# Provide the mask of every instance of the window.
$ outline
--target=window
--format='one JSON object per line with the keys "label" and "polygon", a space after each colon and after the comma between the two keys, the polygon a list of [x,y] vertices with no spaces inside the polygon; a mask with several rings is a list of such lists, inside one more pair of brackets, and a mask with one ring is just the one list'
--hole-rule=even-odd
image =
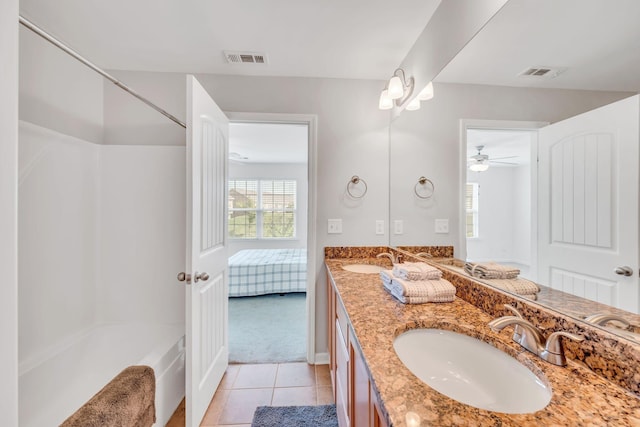
{"label": "window", "polygon": [[479,237],[478,228],[478,205],[479,187],[478,183],[467,183],[466,186],[465,200],[466,216],[466,238],[475,238]]}
{"label": "window", "polygon": [[229,208],[229,237],[235,239],[263,239],[296,238],[296,180],[263,180],[251,179],[249,180],[229,180],[228,204]]}

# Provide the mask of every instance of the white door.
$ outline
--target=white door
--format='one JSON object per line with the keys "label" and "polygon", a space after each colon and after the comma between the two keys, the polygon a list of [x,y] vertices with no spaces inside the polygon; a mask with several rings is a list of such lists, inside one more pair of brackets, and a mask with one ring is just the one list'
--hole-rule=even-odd
{"label": "white door", "polygon": [[187,218],[186,265],[191,277],[185,277],[186,284],[186,427],[195,427],[199,425],[207,408],[228,365],[228,338],[227,334],[228,304],[226,229],[226,187],[228,136],[228,119],[194,77],[187,75]]}
{"label": "white door", "polygon": [[[630,311],[638,313],[640,306],[638,271],[638,246],[639,146],[640,97],[634,96],[546,127],[539,130],[539,185],[538,190],[539,250],[539,282],[557,289]],[[630,267],[632,275],[626,276],[623,267]]]}

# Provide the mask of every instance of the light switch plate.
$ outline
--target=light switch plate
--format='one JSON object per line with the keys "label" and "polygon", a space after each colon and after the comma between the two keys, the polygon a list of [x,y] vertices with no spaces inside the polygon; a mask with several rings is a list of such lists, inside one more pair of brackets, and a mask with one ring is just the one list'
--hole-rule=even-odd
{"label": "light switch plate", "polygon": [[435,219],[435,233],[440,234],[445,234],[449,233],[449,220],[447,219]]}
{"label": "light switch plate", "polygon": [[342,232],[342,220],[340,219],[328,219],[328,234],[341,234]]}
{"label": "light switch plate", "polygon": [[376,220],[375,225],[375,234],[378,235],[383,235],[385,234],[384,225],[384,220]]}
{"label": "light switch plate", "polygon": [[394,234],[398,235],[403,234],[403,220],[394,220]]}

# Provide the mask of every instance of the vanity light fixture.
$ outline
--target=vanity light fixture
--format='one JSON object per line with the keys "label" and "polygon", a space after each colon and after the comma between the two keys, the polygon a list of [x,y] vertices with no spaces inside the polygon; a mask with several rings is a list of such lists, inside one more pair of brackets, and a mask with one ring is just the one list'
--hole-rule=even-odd
{"label": "vanity light fixture", "polygon": [[381,92],[381,93],[379,101],[379,109],[382,110],[388,110],[392,108],[393,108],[393,100],[389,97],[387,88]]}
{"label": "vanity light fixture", "polygon": [[410,101],[406,108],[406,110],[413,111],[420,109],[420,101],[418,97],[417,97]]}
{"label": "vanity light fixture", "polygon": [[387,110],[393,108],[394,104],[399,107],[403,105],[408,100],[412,94],[414,89],[414,78],[410,77],[408,80],[405,76],[405,72],[400,68],[395,70],[393,75],[387,83],[380,96],[379,103],[379,108],[382,110]]}
{"label": "vanity light fixture", "polygon": [[422,90],[419,94],[417,98],[421,101],[431,100],[434,96],[434,91],[432,82],[429,82]]}

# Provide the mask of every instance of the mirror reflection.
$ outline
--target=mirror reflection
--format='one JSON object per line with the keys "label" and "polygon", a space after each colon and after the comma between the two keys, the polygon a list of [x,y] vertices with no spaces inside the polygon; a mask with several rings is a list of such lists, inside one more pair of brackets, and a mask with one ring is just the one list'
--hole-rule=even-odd
{"label": "mirror reflection", "polygon": [[[571,316],[601,325],[625,338],[636,339],[640,328],[640,282],[638,272],[638,121],[640,78],[640,28],[633,17],[640,16],[640,3],[629,0],[613,3],[600,0],[564,1],[511,0],[439,74],[434,83],[435,96],[418,111],[407,111],[393,121],[390,130],[390,244],[394,246],[453,245],[457,261],[449,258],[439,260],[464,274],[465,264],[494,262],[507,271],[516,269],[521,283],[535,282],[540,290],[530,295],[533,300]],[[420,175],[432,180],[436,190],[427,201],[414,196],[413,186]]]}

